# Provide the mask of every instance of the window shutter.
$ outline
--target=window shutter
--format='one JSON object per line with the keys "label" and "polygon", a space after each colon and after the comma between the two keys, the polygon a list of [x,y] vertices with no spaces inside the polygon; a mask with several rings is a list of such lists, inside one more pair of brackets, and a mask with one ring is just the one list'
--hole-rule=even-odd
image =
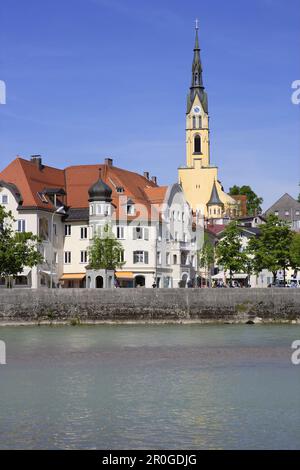
{"label": "window shutter", "polygon": [[144,228],[144,239],[148,241],[149,239],[149,229],[148,228]]}
{"label": "window shutter", "polygon": [[149,263],[149,256],[147,251],[145,251],[144,254],[144,263],[147,264]]}
{"label": "window shutter", "polygon": [[136,240],[137,238],[136,228],[134,226],[133,231],[133,240]]}

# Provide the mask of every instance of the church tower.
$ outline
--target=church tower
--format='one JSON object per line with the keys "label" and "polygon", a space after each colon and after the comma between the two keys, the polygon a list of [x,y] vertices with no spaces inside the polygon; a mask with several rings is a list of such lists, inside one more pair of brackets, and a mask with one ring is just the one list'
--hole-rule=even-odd
{"label": "church tower", "polygon": [[210,158],[210,136],[208,106],[208,99],[203,82],[203,71],[200,53],[198,30],[198,21],[196,21],[195,40],[192,68],[191,84],[187,98],[186,123],[186,165],[178,169],[179,182],[183,189],[186,198],[195,213],[211,219],[222,219],[225,212],[229,213],[236,207],[236,202],[232,197],[225,193],[221,184],[218,179],[218,167],[211,165]]}
{"label": "church tower", "polygon": [[186,146],[187,166],[193,166],[194,160],[201,158],[202,162],[202,166],[209,166],[210,162],[209,135],[208,99],[203,83],[202,69],[198,33],[198,22],[196,22],[196,31],[194,51],[194,56],[192,66],[192,78],[190,90],[187,97],[186,128]]}

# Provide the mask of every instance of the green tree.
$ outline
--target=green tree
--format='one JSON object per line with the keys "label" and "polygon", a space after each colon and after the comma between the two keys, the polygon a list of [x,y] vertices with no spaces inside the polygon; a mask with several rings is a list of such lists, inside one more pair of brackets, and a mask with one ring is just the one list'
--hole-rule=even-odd
{"label": "green tree", "polygon": [[205,235],[204,242],[202,249],[198,251],[198,265],[202,268],[204,268],[206,274],[209,280],[209,285],[211,288],[211,272],[213,265],[214,267],[215,256],[215,252],[214,247],[212,243],[208,237],[206,233]]}
{"label": "green tree", "polygon": [[93,243],[89,250],[89,267],[96,270],[99,269],[107,269],[114,270],[117,268],[121,268],[125,263],[121,261],[123,252],[123,247],[121,243],[117,240],[112,231],[110,226],[106,225],[103,229],[102,236],[94,236]]}
{"label": "green tree", "polygon": [[263,202],[263,198],[259,197],[252,189],[249,185],[244,185],[240,187],[236,185],[235,185],[231,188],[230,189],[229,194],[233,196],[236,195],[243,195],[247,196],[247,213],[250,215],[256,215],[262,212],[262,210],[261,206]]}
{"label": "green tree", "polygon": [[15,232],[13,229],[13,222],[15,222],[11,212],[8,212],[0,205],[0,277],[4,277],[6,280],[8,288],[12,286],[12,279],[22,272],[25,266],[32,267],[42,262],[42,256],[38,249],[39,239],[30,232]]}
{"label": "green tree", "polygon": [[218,243],[216,247],[216,256],[218,264],[223,267],[224,271],[229,271],[230,277],[230,284],[232,287],[232,279],[234,273],[243,272],[248,272],[248,257],[246,251],[243,250],[241,236],[241,229],[234,220],[227,226],[222,234],[222,238]]}
{"label": "green tree", "polygon": [[289,226],[286,222],[281,220],[275,215],[272,214],[267,217],[266,223],[260,226],[260,236],[251,238],[248,246],[249,252],[253,257],[253,266],[255,273],[259,273],[262,269],[266,269],[273,273],[273,282],[275,282],[277,278],[277,274],[278,270],[283,270],[284,274],[284,282],[286,275],[286,270],[290,265],[290,252],[293,234]]}
{"label": "green tree", "polygon": [[290,247],[290,260],[291,266],[295,271],[295,275],[300,269],[300,233],[294,233],[292,239]]}

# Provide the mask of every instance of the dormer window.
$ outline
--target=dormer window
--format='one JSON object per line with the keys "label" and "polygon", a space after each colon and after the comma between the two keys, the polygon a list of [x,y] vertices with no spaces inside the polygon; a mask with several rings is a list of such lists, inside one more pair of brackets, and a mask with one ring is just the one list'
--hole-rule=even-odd
{"label": "dormer window", "polygon": [[122,187],[116,187],[117,194],[118,193],[124,193],[124,188]]}
{"label": "dormer window", "polygon": [[135,213],[135,208],[133,204],[128,204],[127,207],[127,214],[130,215],[134,215]]}

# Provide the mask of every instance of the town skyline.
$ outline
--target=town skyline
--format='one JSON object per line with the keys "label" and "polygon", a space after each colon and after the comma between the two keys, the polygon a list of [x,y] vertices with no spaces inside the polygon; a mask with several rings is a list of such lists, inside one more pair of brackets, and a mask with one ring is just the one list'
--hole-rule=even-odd
{"label": "town skyline", "polygon": [[[256,1],[242,9],[235,0],[230,3],[228,12],[223,11],[225,21],[213,16],[213,6],[201,5],[200,12],[192,8],[181,16],[179,2],[175,13],[157,5],[139,10],[135,1],[126,2],[126,7],[117,2],[92,1],[86,3],[75,1],[68,35],[61,27],[66,25],[67,5],[63,2],[59,20],[55,6],[45,5],[45,13],[39,12],[40,23],[31,28],[30,11],[39,4],[33,0],[14,11],[14,2],[3,7],[3,13],[8,20],[4,28],[1,53],[2,77],[7,85],[7,104],[0,107],[1,121],[1,170],[18,154],[24,158],[40,153],[50,166],[63,167],[83,163],[94,164],[102,161],[104,157],[113,157],[116,165],[137,172],[149,171],[157,176],[160,185],[177,182],[177,167],[185,163],[185,110],[186,96],[190,83],[190,73],[194,35],[194,20],[198,16],[201,54],[204,72],[204,84],[208,93],[211,134],[211,161],[219,166],[220,179],[228,192],[230,186],[248,184],[263,198],[265,210],[285,192],[297,197],[299,174],[299,108],[291,103],[291,82],[297,78],[298,66],[296,59],[297,10],[292,16],[278,2]],[[247,17],[248,22],[244,29],[237,22],[237,15],[230,21],[230,13],[235,8],[240,18]],[[10,27],[13,9],[15,28]],[[247,37],[251,29],[254,33],[252,38]],[[21,34],[22,44],[16,47]],[[37,47],[37,34],[41,39]]]}

